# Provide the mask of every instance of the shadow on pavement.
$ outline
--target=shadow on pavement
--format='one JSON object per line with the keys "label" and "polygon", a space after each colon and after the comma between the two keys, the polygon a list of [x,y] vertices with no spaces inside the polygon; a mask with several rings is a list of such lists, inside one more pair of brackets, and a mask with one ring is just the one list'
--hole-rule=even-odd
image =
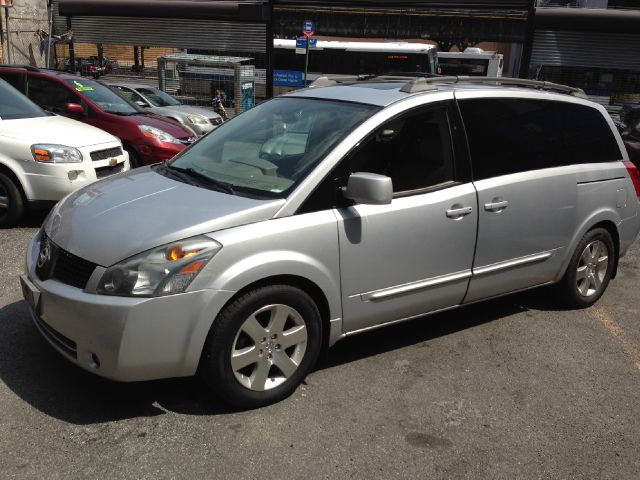
{"label": "shadow on pavement", "polygon": [[[175,379],[130,383],[113,382],[91,374],[70,363],[50,347],[33,325],[25,301],[19,301],[0,308],[0,379],[17,395],[32,406],[45,414],[73,424],[83,425],[139,417],[161,415],[167,411],[190,415],[215,415],[229,413],[234,411],[215,401],[197,379]],[[317,369],[325,369],[355,361],[362,358],[405,347],[490,322],[528,310],[529,301],[536,297],[527,292],[379,329],[343,340],[334,346],[319,364]]]}
{"label": "shadow on pavement", "polygon": [[28,210],[24,216],[20,219],[14,227],[17,228],[39,228],[42,224],[48,214],[53,206],[52,204],[51,207],[43,207],[35,208]]}

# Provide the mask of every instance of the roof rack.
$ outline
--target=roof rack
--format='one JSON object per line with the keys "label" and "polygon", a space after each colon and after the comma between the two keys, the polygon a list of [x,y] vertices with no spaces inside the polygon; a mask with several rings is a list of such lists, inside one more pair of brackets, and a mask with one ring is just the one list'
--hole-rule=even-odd
{"label": "roof rack", "polygon": [[457,83],[484,84],[527,87],[542,90],[548,90],[560,92],[582,98],[588,98],[582,89],[551,82],[507,77],[455,76],[422,76],[393,74],[391,75],[348,75],[322,76],[315,80],[310,86],[315,87],[329,86],[344,83],[352,83],[360,81],[384,81],[407,82],[400,90],[406,93],[415,93],[423,91],[432,91],[437,90],[439,84],[453,84]]}
{"label": "roof rack", "polygon": [[404,85],[400,90],[406,93],[412,93],[437,89],[436,84],[447,83],[477,83],[497,85],[518,86],[533,88],[543,90],[551,90],[569,94],[581,98],[587,98],[585,92],[581,89],[551,82],[526,79],[505,77],[449,76],[425,78],[416,78]]}

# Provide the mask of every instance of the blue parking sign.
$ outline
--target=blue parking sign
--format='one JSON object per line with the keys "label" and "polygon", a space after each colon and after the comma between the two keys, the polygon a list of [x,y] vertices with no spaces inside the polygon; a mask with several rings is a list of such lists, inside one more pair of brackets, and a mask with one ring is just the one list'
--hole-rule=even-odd
{"label": "blue parking sign", "polygon": [[315,32],[315,22],[314,22],[310,20],[305,20],[303,24],[303,34],[307,37],[313,36]]}

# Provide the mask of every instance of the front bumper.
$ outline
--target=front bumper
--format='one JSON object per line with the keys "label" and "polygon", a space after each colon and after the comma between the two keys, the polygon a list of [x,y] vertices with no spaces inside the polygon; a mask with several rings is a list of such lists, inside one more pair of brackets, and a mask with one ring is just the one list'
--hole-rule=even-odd
{"label": "front bumper", "polygon": [[34,323],[45,339],[65,357],[82,368],[104,377],[120,381],[133,381],[194,375],[196,371],[204,343],[212,322],[219,310],[232,296],[233,292],[209,290],[204,290],[156,298],[138,298],[107,296],[88,293],[55,280],[40,281],[35,273],[35,263],[39,249],[39,235],[30,243],[26,258],[26,274],[21,277],[24,298],[29,304]]}

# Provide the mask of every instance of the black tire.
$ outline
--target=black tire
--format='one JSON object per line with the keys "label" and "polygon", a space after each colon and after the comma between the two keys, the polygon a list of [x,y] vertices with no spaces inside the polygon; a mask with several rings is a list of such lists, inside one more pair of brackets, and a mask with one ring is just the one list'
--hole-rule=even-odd
{"label": "black tire", "polygon": [[20,219],[24,211],[24,201],[21,193],[18,187],[14,182],[12,178],[4,173],[0,171],[0,228],[7,228],[13,226],[18,219]]}
{"label": "black tire", "polygon": [[130,169],[133,169],[142,166],[142,163],[137,153],[133,148],[129,147],[125,147],[124,149],[129,155],[129,161]]}
{"label": "black tire", "polygon": [[[565,273],[557,289],[558,297],[563,303],[572,308],[586,308],[594,304],[602,295],[606,289],[611,278],[617,260],[615,247],[610,233],[605,228],[596,228],[586,233],[578,244]],[[598,258],[593,261],[584,260],[596,252],[590,247],[596,244],[606,247],[607,252],[595,254]],[[606,256],[606,268],[603,264]],[[579,268],[581,277],[586,276],[579,279]],[[586,250],[589,246],[590,250]]]}
{"label": "black tire", "polygon": [[[206,342],[201,359],[199,373],[216,397],[235,408],[255,408],[277,402],[291,395],[315,364],[321,349],[321,319],[317,306],[308,294],[297,288],[287,285],[273,285],[258,288],[243,295],[225,307],[215,320]],[[232,367],[232,351],[237,352],[250,350],[256,358],[241,369]],[[266,332],[265,338],[255,340],[244,330],[253,317]],[[306,340],[291,346],[285,346],[292,340],[286,332],[302,331],[300,319],[306,330]],[[289,369],[298,360],[297,366],[288,376],[277,365],[286,358],[293,362],[287,364]],[[274,319],[279,316],[283,319],[280,337],[271,334],[270,327],[277,332]],[[260,370],[268,372],[263,383],[258,379]],[[254,376],[257,383],[249,386]],[[260,390],[262,384],[265,388]]]}

